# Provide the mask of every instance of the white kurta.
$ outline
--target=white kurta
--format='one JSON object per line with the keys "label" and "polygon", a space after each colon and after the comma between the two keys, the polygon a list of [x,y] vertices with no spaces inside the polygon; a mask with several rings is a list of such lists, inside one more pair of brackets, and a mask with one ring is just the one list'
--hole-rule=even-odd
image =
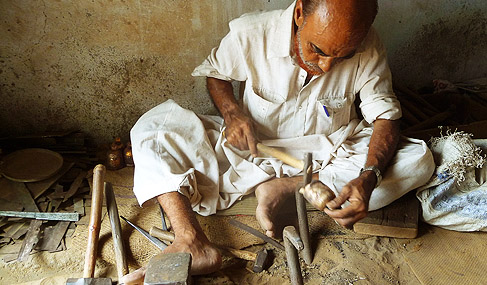
{"label": "white kurta", "polygon": [[[346,183],[357,176],[366,159],[372,127],[368,124],[379,118],[395,120],[401,116],[399,103],[392,91],[390,74],[384,50],[373,28],[355,56],[334,66],[331,71],[315,77],[303,88],[306,72],[294,63],[291,53],[291,29],[294,3],[288,9],[261,13],[248,14],[230,22],[230,32],[204,62],[194,70],[193,75],[245,82],[242,107],[255,122],[258,138],[268,145],[283,147],[285,151],[301,159],[306,151],[313,153],[315,171],[319,173],[320,179],[337,194]],[[189,197],[194,210],[203,215],[208,215],[229,207],[244,195],[251,193],[258,184],[275,177],[300,175],[300,171],[271,158],[264,157],[252,158],[248,151],[241,151],[228,144],[222,133],[224,126],[221,117],[199,116],[178,106],[174,101],[169,100],[143,115],[132,129],[131,136],[135,164],[134,191],[140,204],[164,193],[176,190]],[[424,184],[430,177],[434,169],[433,157],[423,141],[409,139],[403,139],[397,153],[385,175],[380,187],[374,190],[369,206],[370,211],[385,206],[409,191]],[[356,94],[360,95],[360,108],[365,120],[358,120],[354,104]]]}

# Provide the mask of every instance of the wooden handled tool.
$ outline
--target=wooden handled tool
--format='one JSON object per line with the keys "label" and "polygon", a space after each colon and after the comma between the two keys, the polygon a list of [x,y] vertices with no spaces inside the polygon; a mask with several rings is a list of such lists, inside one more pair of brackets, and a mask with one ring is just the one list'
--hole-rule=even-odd
{"label": "wooden handled tool", "polygon": [[88,229],[88,236],[87,249],[85,255],[85,259],[84,270],[82,279],[76,278],[69,278],[66,283],[70,285],[85,284],[101,284],[105,285],[112,284],[111,278],[93,278],[96,261],[97,248],[101,223],[101,214],[103,198],[104,180],[106,169],[104,165],[100,164],[93,169],[93,186],[91,206],[90,221]]}
{"label": "wooden handled tool", "polygon": [[282,151],[272,147],[268,146],[265,145],[261,143],[257,143],[257,147],[258,151],[278,159],[285,163],[298,169],[303,169],[304,167],[304,162]]}
{"label": "wooden handled tool", "polygon": [[[287,164],[301,170],[304,168],[304,162],[278,149],[273,147],[267,146],[261,143],[257,143],[257,150],[263,153],[278,159]],[[226,136],[224,130],[223,132],[223,136]]]}
{"label": "wooden handled tool", "polygon": [[94,167],[93,174],[93,188],[91,206],[90,222],[89,227],[87,248],[85,256],[85,262],[84,269],[83,278],[93,278],[95,266],[98,241],[101,223],[101,214],[103,199],[104,178],[106,170],[104,165],[100,164]]}

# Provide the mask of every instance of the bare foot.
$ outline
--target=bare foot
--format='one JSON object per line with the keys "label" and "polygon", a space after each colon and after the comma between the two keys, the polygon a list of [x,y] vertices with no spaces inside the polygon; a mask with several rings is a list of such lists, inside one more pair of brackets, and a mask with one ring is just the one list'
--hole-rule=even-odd
{"label": "bare foot", "polygon": [[142,267],[130,273],[125,275],[119,280],[119,284],[130,285],[140,285],[144,283],[144,279],[147,268],[146,267]]}
{"label": "bare foot", "polygon": [[266,236],[273,237],[279,236],[273,220],[280,208],[280,207],[285,200],[296,192],[298,184],[302,181],[303,177],[293,177],[285,178],[276,178],[262,183],[256,187],[255,193],[258,203],[256,210],[256,217],[262,228],[266,231]]}
{"label": "bare foot", "polygon": [[[174,243],[167,247],[163,252],[164,253],[186,252],[191,254],[192,258],[192,263],[190,271],[191,275],[198,275],[211,273],[220,269],[222,261],[221,254],[217,248],[207,240],[205,235],[202,240],[177,238]],[[122,277],[119,281],[120,284],[135,285],[144,283],[145,275],[147,268],[143,267]]]}

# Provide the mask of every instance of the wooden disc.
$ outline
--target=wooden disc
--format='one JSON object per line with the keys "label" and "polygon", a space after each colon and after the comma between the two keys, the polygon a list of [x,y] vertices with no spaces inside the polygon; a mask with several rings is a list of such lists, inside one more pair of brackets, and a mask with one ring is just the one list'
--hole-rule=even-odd
{"label": "wooden disc", "polygon": [[46,179],[55,174],[63,166],[63,157],[58,153],[50,150],[38,148],[30,148],[16,151],[4,157],[0,166],[0,168],[2,175],[11,180],[19,182],[34,182]]}

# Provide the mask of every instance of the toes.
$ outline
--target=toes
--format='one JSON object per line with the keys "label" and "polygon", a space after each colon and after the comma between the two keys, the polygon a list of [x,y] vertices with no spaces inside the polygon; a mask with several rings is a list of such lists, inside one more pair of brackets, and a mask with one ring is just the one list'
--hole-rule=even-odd
{"label": "toes", "polygon": [[133,272],[123,276],[119,281],[120,284],[142,284],[144,281],[145,274],[146,270],[146,267],[142,267]]}
{"label": "toes", "polygon": [[266,211],[260,210],[262,209],[257,208],[256,212],[256,216],[257,220],[263,229],[267,231],[272,231],[274,226],[271,220]]}

